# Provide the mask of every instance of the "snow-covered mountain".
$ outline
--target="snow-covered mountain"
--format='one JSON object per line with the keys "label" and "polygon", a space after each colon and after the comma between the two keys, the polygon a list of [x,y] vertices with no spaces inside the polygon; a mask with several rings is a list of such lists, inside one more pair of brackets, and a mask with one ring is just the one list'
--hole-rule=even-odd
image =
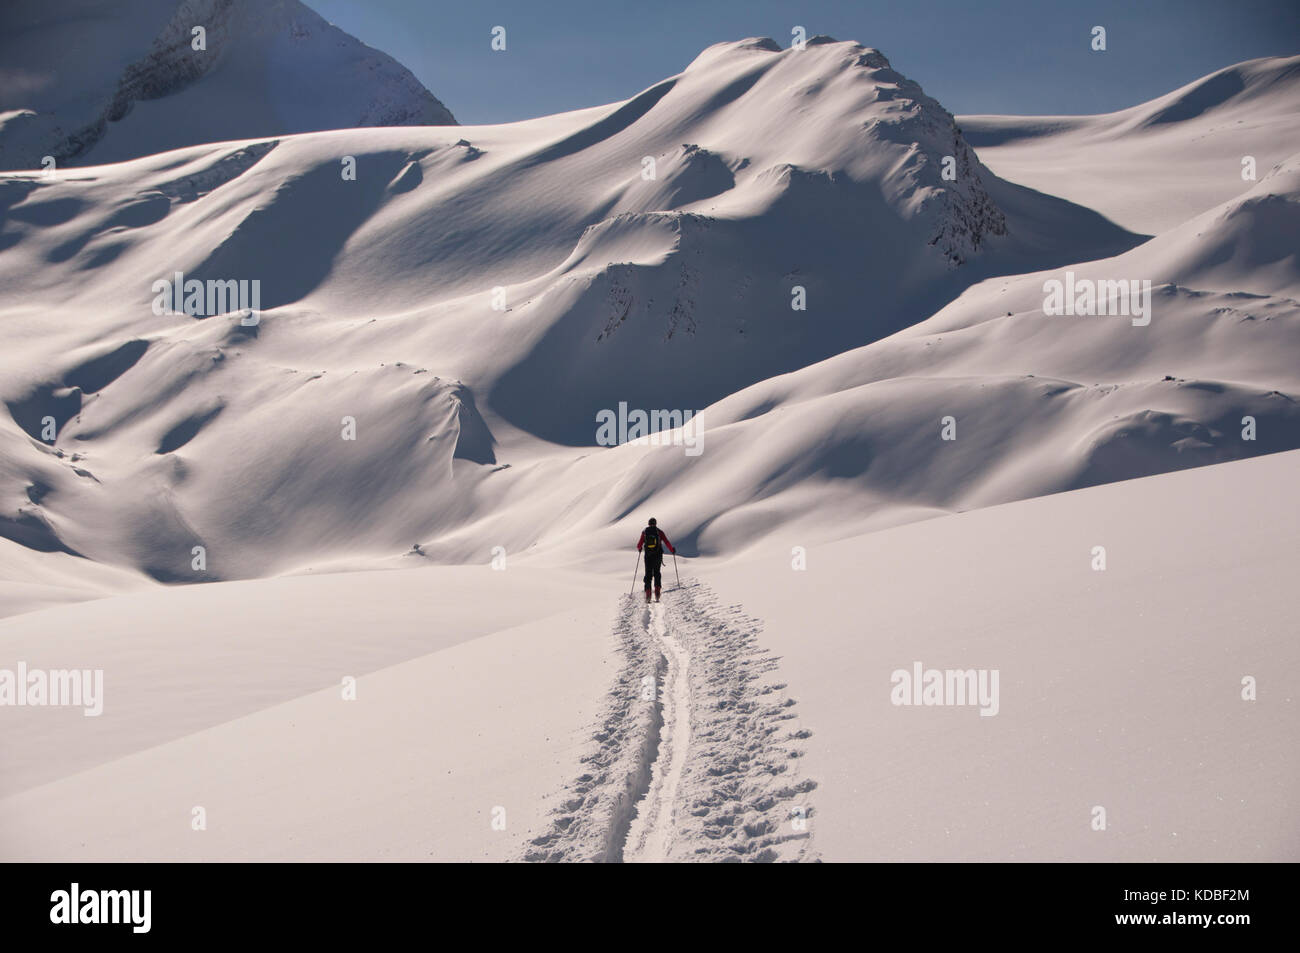
{"label": "snow-covered mountain", "polygon": [[[297,0],[71,0],[54,4],[33,0],[10,0],[0,7],[0,169],[36,169],[48,155],[60,166],[111,163],[205,142],[341,128],[402,125],[455,125],[453,115],[398,62],[341,31]],[[197,27],[203,28],[202,49],[195,49]]]}
{"label": "snow-covered mountain", "polygon": [[[213,561],[206,577],[255,574],[316,559],[403,552],[418,540],[437,558],[467,558],[492,536],[520,549],[542,538],[536,519],[500,523],[520,481],[551,499],[550,479],[535,483],[530,470],[579,466],[588,496],[636,461],[624,450],[591,455],[601,411],[620,407],[702,409],[745,387],[882,338],[927,316],[981,278],[1115,254],[1140,240],[1084,208],[1000,180],[982,167],[948,113],[871,49],[816,38],[806,50],[781,51],[768,39],[725,44],[707,50],[685,71],[625,103],[500,128],[359,130],[199,147],[60,177],[10,176],[4,184],[3,277],[15,357],[7,389],[12,537],[174,579],[190,578],[189,561],[172,567],[175,549],[198,534],[238,559]],[[194,280],[259,281],[261,325],[243,328],[234,312],[203,318],[155,314],[155,283],[179,272]],[[363,452],[338,452],[336,426],[344,415],[361,421]],[[54,419],[58,439],[42,443],[40,425]],[[237,488],[276,485],[272,498]],[[318,518],[301,519],[308,498]]]}
{"label": "snow-covered mountain", "polygon": [[[189,552],[201,543],[215,554],[197,578],[245,577],[329,562],[401,560],[414,544],[436,561],[472,561],[499,544],[511,552],[616,545],[634,511],[651,501],[677,512],[683,542],[695,552],[735,551],[793,520],[839,536],[887,523],[1299,445],[1295,260],[1283,238],[1297,229],[1295,165],[1284,164],[1229,202],[1147,244],[1085,208],[999,179],[983,166],[948,113],[871,49],[819,39],[797,51],[759,39],[710,47],[688,69],[624,103],[496,128],[355,130],[204,146],[52,178],[15,174],[4,180],[0,267],[8,341],[0,460],[9,540],[171,580],[196,579]],[[1156,314],[1144,328],[1123,317],[1046,317],[1044,283],[1069,273],[1090,281],[1149,280]],[[621,407],[702,412],[708,450],[690,456],[680,447],[600,446],[598,420]],[[246,328],[239,310],[210,316],[155,313],[156,281],[187,279],[260,281],[260,324]],[[1240,439],[1246,415],[1258,420],[1258,439]],[[956,440],[940,440],[941,420],[957,421]],[[343,418],[356,421],[357,440],[341,439]]]}
{"label": "snow-covered mountain", "polygon": [[1300,137],[1300,56],[1257,59],[1219,70],[1155,100],[1103,116],[960,116],[961,126],[984,162],[1013,181],[1081,203],[1129,229],[1155,235],[1231,198],[1293,154]]}
{"label": "snow-covered mountain", "polygon": [[[1287,496],[1300,464],[1300,126],[1294,122],[1294,60],[1253,61],[1118,115],[1064,119],[954,118],[874,49],[820,37],[793,51],[761,38],[718,45],[630,101],[498,127],[253,131],[110,165],[0,175],[0,665],[101,670],[109,680],[102,715],[8,709],[0,777],[0,857],[7,859],[1097,859],[1295,859],[1295,717],[1284,691],[1243,702],[1241,676],[1300,679],[1287,582],[1296,575],[1297,511]],[[905,710],[891,703],[890,673],[918,661],[1001,672],[1005,697],[995,719],[961,706]],[[662,607],[623,601],[636,532],[653,512],[685,558]],[[177,94],[138,101],[85,158],[146,136],[226,68],[219,65]],[[667,413],[667,440],[608,446],[601,429],[628,412]],[[221,820],[198,836],[185,813],[196,802]],[[1095,804],[1112,811],[1113,835],[1089,827]],[[103,74],[117,84],[139,50]]]}

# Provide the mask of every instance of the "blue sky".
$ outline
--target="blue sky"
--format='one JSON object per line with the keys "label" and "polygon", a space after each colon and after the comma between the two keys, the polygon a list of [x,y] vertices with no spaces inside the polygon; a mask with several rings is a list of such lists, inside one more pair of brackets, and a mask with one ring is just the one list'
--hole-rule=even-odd
{"label": "blue sky", "polygon": [[[1293,0],[1095,0],[1067,3],[1049,0],[825,0],[803,4],[770,0],[502,0],[465,0],[305,0],[324,17],[402,62],[464,123],[504,122],[621,100],[684,68],[706,45],[751,36],[769,36],[788,47],[793,25],[875,47],[954,113],[1103,113],[1145,101],[1219,68],[1254,57],[1300,53],[1300,2]],[[1108,51],[1096,54],[1089,49],[1093,25],[1106,26]],[[490,30],[498,24],[506,27],[507,51],[490,51]]]}

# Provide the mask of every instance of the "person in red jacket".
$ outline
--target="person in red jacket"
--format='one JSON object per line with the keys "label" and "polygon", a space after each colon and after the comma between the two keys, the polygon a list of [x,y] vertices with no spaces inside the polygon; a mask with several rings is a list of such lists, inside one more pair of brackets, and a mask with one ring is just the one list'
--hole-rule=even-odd
{"label": "person in red jacket", "polygon": [[661,589],[661,571],[664,549],[675,554],[675,549],[664,533],[657,526],[655,518],[650,518],[637,543],[638,552],[644,551],[645,565],[645,575],[644,580],[646,601],[649,602],[651,597],[651,584],[653,579],[655,601],[659,601]]}

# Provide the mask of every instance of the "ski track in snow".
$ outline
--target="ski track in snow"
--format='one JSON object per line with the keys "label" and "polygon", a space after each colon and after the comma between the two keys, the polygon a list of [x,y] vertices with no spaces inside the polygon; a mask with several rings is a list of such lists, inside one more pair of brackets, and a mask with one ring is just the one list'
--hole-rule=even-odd
{"label": "ski track in snow", "polygon": [[811,840],[813,810],[807,799],[817,782],[799,776],[799,744],[812,733],[797,726],[794,702],[774,678],[777,661],[757,645],[760,624],[733,606],[723,606],[707,587],[697,581],[667,592],[663,603],[647,607],[636,598],[627,598],[616,623],[623,663],[597,723],[591,751],[582,758],[583,770],[556,801],[550,831],[529,840],[526,861],[656,862],[693,860],[763,862],[815,860]]}
{"label": "ski track in snow", "polygon": [[626,862],[653,862],[667,860],[674,828],[675,802],[686,762],[691,736],[689,655],[668,630],[662,602],[647,608],[648,621],[647,629],[666,662],[667,676],[658,691],[662,700],[662,725],[656,760],[653,764],[649,788],[630,827],[622,859]]}

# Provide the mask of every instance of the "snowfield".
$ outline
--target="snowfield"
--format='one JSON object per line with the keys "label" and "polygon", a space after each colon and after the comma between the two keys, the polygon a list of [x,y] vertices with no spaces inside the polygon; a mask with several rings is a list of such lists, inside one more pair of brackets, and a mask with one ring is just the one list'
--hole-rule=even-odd
{"label": "snowfield", "polygon": [[[996,861],[1293,861],[1300,853],[1300,767],[1295,756],[1300,704],[1291,688],[1300,671],[1291,583],[1295,577],[1300,516],[1288,501],[1300,471],[1300,452],[1289,453],[1112,484],[945,517],[808,549],[806,571],[791,570],[792,535],[763,559],[737,561],[708,574],[717,591],[765,620],[763,636],[811,734],[799,767],[818,783],[812,795],[814,842],[823,860]],[[892,672],[924,668],[1000,671],[997,716],[983,717],[976,706],[916,707],[891,704]],[[1242,700],[1247,676],[1259,684],[1258,699]],[[1097,546],[1105,548],[1106,570],[1093,569]],[[1106,830],[1093,830],[1097,806],[1105,809]]]}
{"label": "snowfield", "polygon": [[[230,34],[258,40],[228,48],[208,74],[136,103],[70,168],[0,172],[0,859],[607,861],[1076,860],[1294,860],[1300,857],[1294,682],[1300,662],[1288,584],[1300,567],[1293,489],[1300,466],[1300,149],[1296,57],[1246,62],[1132,109],[1101,117],[954,117],[875,49],[818,36],[801,52],[759,38],[709,47],[685,70],[625,102],[507,125],[462,127],[397,64],[347,37],[330,55],[383,58],[375,83],[396,109],[320,116],[285,106],[290,124],[227,106],[213,143],[166,118],[200,101],[235,103],[291,27],[303,59],[285,67],[309,84],[328,25],[286,1],[259,20],[247,3],[222,6]],[[103,671],[103,713],[5,701],[5,671]],[[681,553],[660,605],[627,594],[632,542],[654,514]],[[986,705],[894,705],[896,673],[964,672],[998,696]],[[142,53],[123,49],[123,63],[76,76],[79,122],[92,122],[106,83]],[[669,420],[660,438],[606,445],[600,421]]]}
{"label": "snowfield", "polygon": [[[35,612],[0,621],[0,666],[103,667],[104,715],[32,707],[7,710],[0,833],[6,859],[867,860],[1291,860],[1300,848],[1294,744],[1300,716],[1291,686],[1300,675],[1291,592],[1300,520],[1284,503],[1300,472],[1300,453],[1293,452],[1064,493],[898,527],[807,549],[806,571],[791,568],[794,534],[760,556],[683,562],[683,588],[668,588],[660,605],[611,594],[619,580],[530,568],[440,567],[180,587]],[[976,707],[894,706],[891,674],[918,661],[928,668],[1000,670],[998,715],[984,718]],[[356,701],[343,700],[343,676],[357,677]],[[1258,680],[1258,700],[1241,699],[1246,676]],[[193,808],[204,808],[207,830],[191,830]],[[1092,830],[1095,807],[1106,809],[1107,830]],[[1106,547],[1106,570],[1092,569],[1097,545]]]}
{"label": "snowfield", "polygon": [[1159,234],[1238,194],[1243,188],[1243,160],[1250,156],[1258,175],[1294,155],[1300,132],[1300,117],[1293,106],[1300,91],[1300,56],[1258,59],[1220,70],[1148,103],[1102,116],[1038,117],[963,116],[958,119],[967,138],[990,168],[1015,182],[1078,202],[1137,232]]}

